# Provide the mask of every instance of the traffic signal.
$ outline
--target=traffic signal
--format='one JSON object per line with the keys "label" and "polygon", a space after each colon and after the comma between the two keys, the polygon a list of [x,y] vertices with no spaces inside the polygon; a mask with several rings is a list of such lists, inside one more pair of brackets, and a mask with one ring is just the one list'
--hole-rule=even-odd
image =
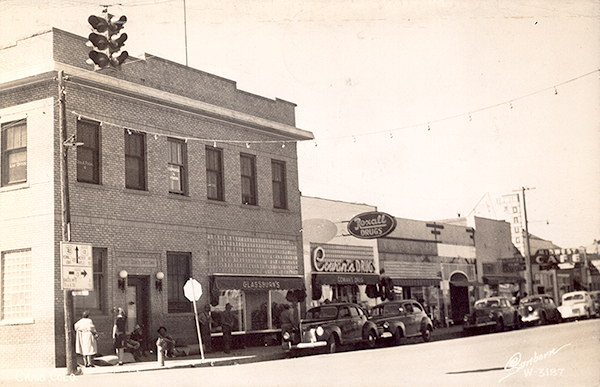
{"label": "traffic signal", "polygon": [[94,65],[96,70],[105,68],[111,66],[118,68],[128,57],[128,52],[122,50],[124,43],[127,39],[127,34],[120,32],[127,20],[126,16],[121,16],[117,18],[107,12],[105,18],[92,15],[87,19],[93,30],[89,35],[87,45],[93,48],[89,55],[89,59],[87,62]]}

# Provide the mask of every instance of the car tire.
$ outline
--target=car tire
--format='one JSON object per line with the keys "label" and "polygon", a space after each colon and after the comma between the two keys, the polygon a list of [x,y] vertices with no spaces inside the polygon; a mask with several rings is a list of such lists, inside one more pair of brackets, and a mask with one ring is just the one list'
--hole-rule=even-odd
{"label": "car tire", "polygon": [[539,325],[546,325],[548,322],[546,316],[544,312],[543,312],[540,314]]}
{"label": "car tire", "polygon": [[366,339],[366,343],[368,348],[375,348],[376,344],[377,337],[375,332],[372,329],[368,331]]}
{"label": "car tire", "polygon": [[430,342],[432,339],[432,331],[430,326],[426,326],[425,330],[422,333],[422,335],[424,342]]}
{"label": "car tire", "polygon": [[502,318],[499,318],[497,322],[496,321],[495,332],[500,332],[504,331],[504,323]]}
{"label": "car tire", "polygon": [[397,346],[401,344],[402,342],[403,335],[401,329],[398,327],[395,331],[393,337],[391,341],[391,344]]}
{"label": "car tire", "polygon": [[334,334],[332,334],[327,341],[327,353],[333,353],[337,352],[338,348],[337,347],[339,346],[337,336]]}

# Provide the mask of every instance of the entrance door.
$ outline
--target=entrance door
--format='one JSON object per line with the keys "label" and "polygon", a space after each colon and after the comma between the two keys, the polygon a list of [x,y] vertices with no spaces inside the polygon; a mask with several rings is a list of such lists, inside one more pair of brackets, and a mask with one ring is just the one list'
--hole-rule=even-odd
{"label": "entrance door", "polygon": [[451,313],[451,317],[455,324],[462,324],[464,315],[469,313],[469,302],[468,279],[463,273],[454,273],[450,279],[450,293]]}
{"label": "entrance door", "polygon": [[149,309],[150,289],[149,291],[150,276],[128,276],[127,280],[128,284],[126,294],[127,332],[132,333],[138,323],[142,327],[144,338],[148,338]]}

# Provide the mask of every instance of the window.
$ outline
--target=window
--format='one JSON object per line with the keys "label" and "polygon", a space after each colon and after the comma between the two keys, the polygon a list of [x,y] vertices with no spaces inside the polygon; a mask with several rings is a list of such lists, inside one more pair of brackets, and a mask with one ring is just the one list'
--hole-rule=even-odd
{"label": "window", "polygon": [[130,130],[125,130],[125,168],[126,188],[141,190],[146,190],[145,173],[145,138],[144,134],[131,132]]}
{"label": "window", "polygon": [[255,157],[251,155],[242,154],[240,158],[241,170],[242,196],[242,203],[249,205],[257,205],[256,180]]}
{"label": "window", "polygon": [[27,133],[26,120],[20,120],[3,124],[0,129],[2,134],[0,138],[1,146],[1,158],[0,163],[2,167],[0,172],[1,176],[1,185],[4,186],[12,184],[25,182],[27,179]]}
{"label": "window", "polygon": [[274,208],[283,209],[287,209],[286,179],[285,163],[280,161],[272,160],[271,167],[272,165],[272,178],[273,200],[273,204]]}
{"label": "window", "polygon": [[191,302],[184,296],[183,287],[187,281],[191,276],[191,253],[169,252],[167,254],[167,273],[168,295],[168,313],[182,313],[191,311]]}
{"label": "window", "polygon": [[77,124],[77,142],[83,142],[83,145],[77,147],[77,181],[96,184],[100,184],[99,173],[100,170],[99,161],[100,150],[99,145],[99,135],[100,123],[94,122],[79,120]]}
{"label": "window", "polygon": [[31,249],[21,249],[2,253],[1,274],[2,297],[1,302],[1,321],[26,321],[32,319],[33,293],[33,281],[32,258]]}
{"label": "window", "polygon": [[84,310],[88,310],[102,314],[107,314],[106,297],[106,291],[104,271],[107,258],[107,249],[103,248],[93,248],[92,252],[93,258],[93,283],[94,289],[89,291],[88,295],[76,296],[74,298],[74,303],[76,316],[79,316]]}
{"label": "window", "polygon": [[169,178],[169,193],[185,194],[187,181],[187,172],[186,163],[187,165],[185,143],[182,141],[172,139],[168,139],[168,144],[169,160],[168,164]]}
{"label": "window", "polygon": [[206,147],[207,187],[207,195],[208,199],[223,201],[224,199],[223,184],[223,173],[222,150],[214,147]]}

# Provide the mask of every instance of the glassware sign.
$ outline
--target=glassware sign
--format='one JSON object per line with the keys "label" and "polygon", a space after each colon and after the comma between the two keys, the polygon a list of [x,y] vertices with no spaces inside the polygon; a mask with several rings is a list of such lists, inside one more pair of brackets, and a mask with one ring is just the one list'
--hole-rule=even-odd
{"label": "glassware sign", "polygon": [[368,212],[359,214],[352,218],[348,224],[348,232],[355,237],[362,239],[372,239],[384,237],[394,231],[397,223],[395,218],[388,214],[374,211],[375,212]]}

